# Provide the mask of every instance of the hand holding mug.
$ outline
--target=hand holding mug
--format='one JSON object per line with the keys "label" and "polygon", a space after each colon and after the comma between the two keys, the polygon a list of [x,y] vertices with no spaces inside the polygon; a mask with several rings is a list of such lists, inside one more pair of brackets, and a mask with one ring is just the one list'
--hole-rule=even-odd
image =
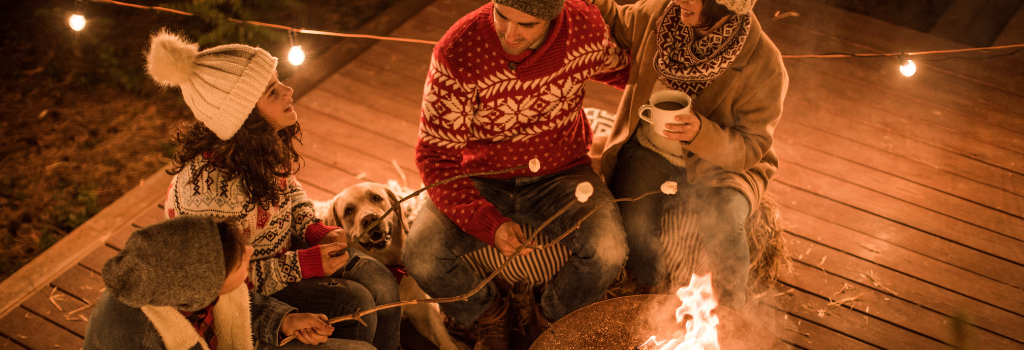
{"label": "hand holding mug", "polygon": [[653,125],[656,134],[670,140],[677,141],[691,141],[699,130],[700,120],[692,113],[692,100],[689,95],[681,91],[671,90],[662,90],[651,95],[650,104],[642,105],[639,110],[640,119]]}
{"label": "hand holding mug", "polygon": [[693,112],[685,114],[678,114],[674,116],[674,123],[666,123],[663,135],[670,140],[677,141],[689,142],[693,140],[700,129],[701,121]]}

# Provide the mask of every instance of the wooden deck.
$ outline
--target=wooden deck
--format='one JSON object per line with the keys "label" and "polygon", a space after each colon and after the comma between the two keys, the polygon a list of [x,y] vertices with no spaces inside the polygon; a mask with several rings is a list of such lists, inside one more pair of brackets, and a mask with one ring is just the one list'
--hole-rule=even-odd
{"label": "wooden deck", "polygon": [[[1020,55],[996,59],[919,62],[918,74],[909,79],[898,75],[895,59],[786,59],[791,81],[783,118],[775,134],[782,165],[771,187],[788,225],[785,237],[791,264],[784,269],[777,287],[744,310],[796,349],[934,349],[962,343],[957,334],[964,334],[972,348],[1024,349],[1024,65]],[[379,42],[308,91],[295,103],[305,132],[301,149],[306,163],[298,178],[313,199],[327,199],[354,182],[400,179],[399,168],[408,177],[410,188],[420,185],[413,158],[421,96],[431,45]],[[80,348],[86,323],[77,315],[89,316],[89,308],[69,317],[68,312],[96,301],[103,287],[99,274],[103,262],[116,253],[132,230],[161,220],[160,208],[169,177],[158,173],[88,223],[38,260],[0,285],[0,301],[7,305],[0,320],[0,349]],[[894,52],[962,47],[955,43],[805,0],[760,0],[755,10],[765,30],[784,54]],[[458,18],[482,4],[485,0],[437,0],[392,32],[396,36],[435,40]],[[619,98],[618,90],[591,83],[586,106],[614,110]],[[774,12],[798,11],[800,16],[772,22]],[[852,301],[833,307],[829,303],[855,297]]]}

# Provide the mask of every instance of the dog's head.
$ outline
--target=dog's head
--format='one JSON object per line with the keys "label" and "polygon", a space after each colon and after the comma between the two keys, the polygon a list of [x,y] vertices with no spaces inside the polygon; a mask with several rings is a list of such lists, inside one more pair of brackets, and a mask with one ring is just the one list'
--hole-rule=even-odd
{"label": "dog's head", "polygon": [[346,231],[349,246],[366,252],[386,265],[395,265],[400,263],[401,249],[401,244],[408,229],[401,206],[389,214],[387,218],[374,227],[366,229],[384,215],[399,199],[394,193],[383,184],[366,182],[349,187],[337,195],[334,199],[326,223],[341,227]]}

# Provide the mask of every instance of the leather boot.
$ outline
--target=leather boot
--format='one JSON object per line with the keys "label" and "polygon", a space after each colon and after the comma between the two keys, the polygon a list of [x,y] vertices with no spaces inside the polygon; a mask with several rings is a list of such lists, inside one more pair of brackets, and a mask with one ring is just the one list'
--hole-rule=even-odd
{"label": "leather boot", "polygon": [[475,323],[476,332],[478,337],[475,345],[474,350],[507,350],[509,341],[509,323],[507,317],[507,313],[509,305],[508,301],[505,297],[498,296],[486,311],[478,317]]}

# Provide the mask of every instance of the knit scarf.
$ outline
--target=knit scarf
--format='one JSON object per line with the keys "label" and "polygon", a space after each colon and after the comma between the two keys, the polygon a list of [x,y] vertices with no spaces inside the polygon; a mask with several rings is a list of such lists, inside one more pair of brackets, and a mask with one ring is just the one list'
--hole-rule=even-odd
{"label": "knit scarf", "polygon": [[658,51],[655,56],[654,66],[659,74],[659,81],[667,87],[676,90],[685,92],[693,97],[699,96],[700,92],[729,68],[741,50],[748,34],[751,22],[748,14],[733,15],[725,24],[703,37],[696,40],[694,28],[683,24],[681,18],[681,7],[670,2],[669,7],[660,19],[658,33]]}

